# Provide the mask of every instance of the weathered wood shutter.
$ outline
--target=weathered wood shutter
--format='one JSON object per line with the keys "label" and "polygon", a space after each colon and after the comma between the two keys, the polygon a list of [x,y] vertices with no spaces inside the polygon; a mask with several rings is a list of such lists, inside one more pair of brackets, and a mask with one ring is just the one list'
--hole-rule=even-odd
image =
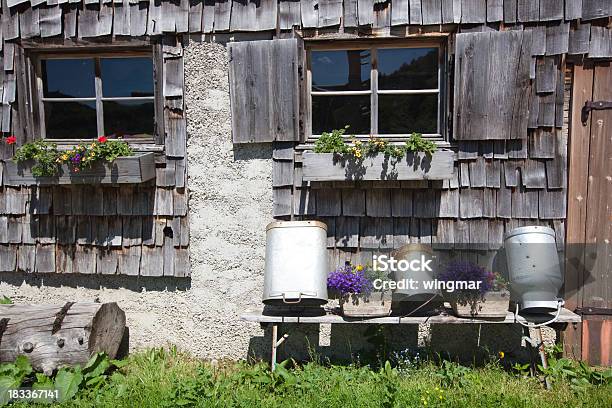
{"label": "weathered wood shutter", "polygon": [[468,33],[458,34],[456,38],[454,106],[454,139],[459,140],[518,139],[527,138],[530,90],[531,31],[506,31],[502,32]]}
{"label": "weathered wood shutter", "polygon": [[272,40],[237,42],[229,44],[230,72],[230,89],[233,143],[251,143],[281,141],[299,141],[301,136],[299,119],[300,105],[300,77],[302,70],[300,66],[302,59],[302,45],[300,39],[280,39]]}

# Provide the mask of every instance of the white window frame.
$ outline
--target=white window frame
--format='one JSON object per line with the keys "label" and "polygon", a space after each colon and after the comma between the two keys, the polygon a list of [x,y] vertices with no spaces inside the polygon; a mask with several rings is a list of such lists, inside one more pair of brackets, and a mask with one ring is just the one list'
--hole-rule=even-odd
{"label": "white window frame", "polygon": [[[449,86],[447,75],[447,49],[444,41],[435,39],[403,39],[388,41],[373,40],[367,41],[358,40],[350,41],[331,41],[327,42],[313,41],[306,44],[307,54],[307,69],[306,82],[308,107],[310,114],[310,119],[306,124],[310,142],[315,140],[321,135],[312,133],[312,122],[314,113],[312,111],[312,96],[335,96],[370,95],[370,127],[371,133],[351,135],[359,139],[366,139],[371,136],[380,137],[392,141],[404,141],[410,134],[378,134],[378,95],[425,95],[438,94],[438,116],[436,133],[422,134],[426,138],[441,142],[448,141],[447,121],[448,101],[447,90]],[[390,48],[438,48],[438,88],[434,89],[404,90],[378,90],[378,50]],[[345,50],[371,50],[371,64],[370,89],[358,91],[312,91],[312,76],[311,51],[342,51]]]}

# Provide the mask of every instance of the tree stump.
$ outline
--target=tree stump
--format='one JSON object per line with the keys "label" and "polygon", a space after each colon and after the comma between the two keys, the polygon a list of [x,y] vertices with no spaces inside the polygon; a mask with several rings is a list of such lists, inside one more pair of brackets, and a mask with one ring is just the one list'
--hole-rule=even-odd
{"label": "tree stump", "polygon": [[115,358],[125,330],[125,314],[116,303],[79,303],[69,302],[63,305],[0,305],[0,362],[12,362],[20,355],[26,355],[35,370],[49,374],[61,366],[85,365],[92,355],[98,352],[104,352],[111,358]]}

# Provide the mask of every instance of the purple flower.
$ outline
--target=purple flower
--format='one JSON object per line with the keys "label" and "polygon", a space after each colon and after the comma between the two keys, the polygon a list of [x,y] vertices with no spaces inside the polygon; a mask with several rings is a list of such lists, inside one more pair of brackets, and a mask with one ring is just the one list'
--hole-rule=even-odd
{"label": "purple flower", "polygon": [[369,279],[365,276],[364,271],[359,271],[353,266],[347,264],[338,268],[329,274],[327,282],[328,287],[343,296],[350,294],[357,294],[371,291],[372,285]]}
{"label": "purple flower", "polygon": [[[484,268],[467,261],[457,261],[448,265],[447,269],[438,276],[438,280],[446,282],[453,281],[470,281],[481,282],[479,290],[477,291],[481,296],[493,288],[494,280],[494,274],[488,271]],[[477,292],[472,290],[469,292]]]}

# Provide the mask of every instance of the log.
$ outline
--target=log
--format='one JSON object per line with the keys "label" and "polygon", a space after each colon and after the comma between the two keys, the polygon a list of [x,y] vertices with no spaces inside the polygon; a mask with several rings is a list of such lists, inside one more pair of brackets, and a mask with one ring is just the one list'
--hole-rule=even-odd
{"label": "log", "polygon": [[30,305],[24,304],[0,305],[0,362],[12,362],[20,355],[25,355],[35,370],[43,372],[48,375],[61,366],[85,365],[92,355],[98,352],[105,352],[111,359],[115,358],[124,333],[125,325],[125,314],[116,303],[79,303],[69,302],[63,305]]}

